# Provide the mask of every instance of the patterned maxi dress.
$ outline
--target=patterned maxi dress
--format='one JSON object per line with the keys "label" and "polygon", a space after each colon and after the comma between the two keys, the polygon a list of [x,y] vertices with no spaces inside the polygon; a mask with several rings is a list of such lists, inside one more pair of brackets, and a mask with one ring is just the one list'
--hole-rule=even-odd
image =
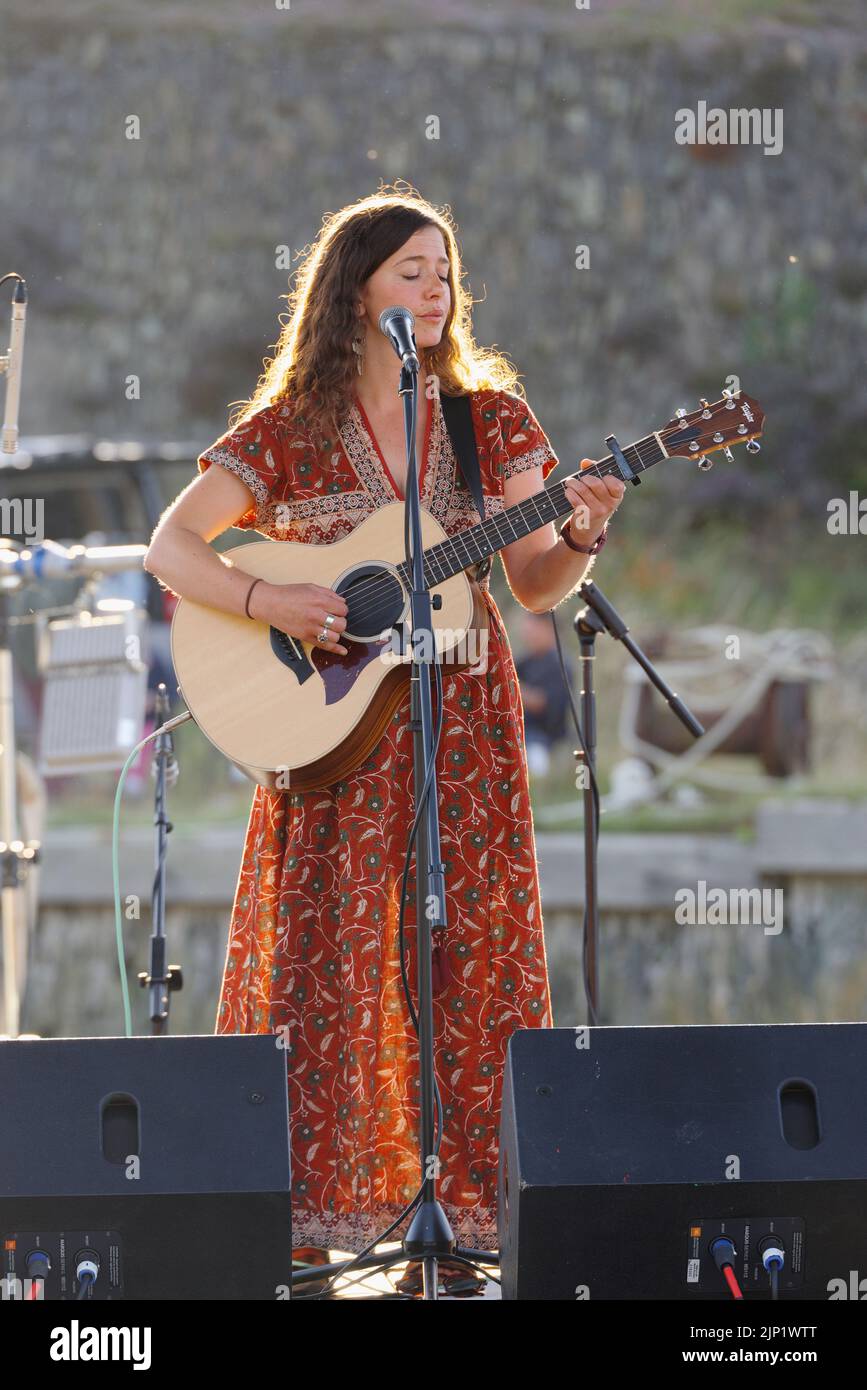
{"label": "patterned maxi dress", "polygon": [[[419,1187],[417,1042],[403,998],[398,953],[399,891],[413,803],[413,747],[407,692],[377,747],[358,770],[321,792],[255,790],[231,917],[216,1032],[281,1034],[286,1047],[290,1111],[293,1241],[356,1253],[391,1222]],[[446,868],[447,932],[444,936],[453,982],[434,1002],[435,1062],[444,1112],[438,1197],[460,1243],[496,1249],[498,1126],[507,1039],[518,1028],[552,1026],[520,695],[510,644],[487,579],[481,585],[490,618],[486,672],[443,672],[444,719],[437,764],[442,856]],[[337,437],[318,450],[287,404],[271,406],[225,434],[198,458],[199,472],[215,461],[238,475],[252,491],[256,504],[235,524],[270,537],[323,545],[342,537],[380,506],[401,499],[357,397]],[[471,398],[487,519],[502,511],[504,478],[539,464],[545,477],[558,462],[530,408],[512,393],[480,389]],[[459,474],[439,401],[431,399],[420,476],[422,504],[451,536],[480,520]],[[405,919],[409,981],[416,985],[415,864]]]}

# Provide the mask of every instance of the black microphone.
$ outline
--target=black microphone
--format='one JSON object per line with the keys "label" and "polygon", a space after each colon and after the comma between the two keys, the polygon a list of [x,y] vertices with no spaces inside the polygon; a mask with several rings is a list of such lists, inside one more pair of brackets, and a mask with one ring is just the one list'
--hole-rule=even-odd
{"label": "black microphone", "polygon": [[420,367],[414,335],[415,318],[411,311],[403,306],[391,306],[383,311],[379,319],[379,327],[382,333],[389,338],[403,365],[418,371]]}

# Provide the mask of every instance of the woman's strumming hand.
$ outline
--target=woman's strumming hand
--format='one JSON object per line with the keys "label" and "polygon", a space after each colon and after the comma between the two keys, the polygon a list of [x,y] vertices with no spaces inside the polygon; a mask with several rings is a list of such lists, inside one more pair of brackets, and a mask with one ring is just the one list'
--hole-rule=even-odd
{"label": "woman's strumming hand", "polygon": [[[626,486],[622,480],[607,475],[601,478],[593,476],[567,478],[564,482],[564,488],[567,498],[575,509],[570,520],[569,534],[577,544],[586,545],[592,544],[601,533],[606,523],[623,498]],[[582,470],[592,465],[594,460],[582,459],[580,466]]]}
{"label": "woman's strumming hand", "polygon": [[[350,650],[335,639],[345,630],[348,607],[344,599],[333,590],[316,584],[274,584],[263,581],[254,588],[250,600],[250,613],[255,620],[267,622],[290,636],[313,644],[331,652],[346,653]],[[325,619],[329,613],[336,619],[327,629],[326,639],[319,642],[319,636],[325,627]]]}

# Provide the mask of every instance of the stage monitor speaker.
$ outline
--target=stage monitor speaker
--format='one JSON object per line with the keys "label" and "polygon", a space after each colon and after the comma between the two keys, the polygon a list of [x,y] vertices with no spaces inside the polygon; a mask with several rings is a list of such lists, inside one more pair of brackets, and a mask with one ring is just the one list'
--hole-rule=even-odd
{"label": "stage monitor speaker", "polygon": [[709,1249],[716,1236],[729,1236],[736,1247],[735,1273],[747,1298],[770,1298],[770,1277],[760,1258],[768,1235],[782,1242],[786,1260],[778,1281],[780,1299],[867,1299],[867,1023],[625,1027],[520,1030],[510,1038],[504,1079],[500,1134],[499,1235],[504,1299],[725,1299],[731,1296]]}
{"label": "stage monitor speaker", "polygon": [[[286,1054],[271,1034],[16,1040],[0,1041],[0,1112],[3,1134],[0,1180],[0,1232],[3,1242],[3,1296],[65,1300],[90,1299],[193,1300],[272,1300],[286,1296],[291,1274],[290,1174]],[[94,1265],[97,1279],[90,1287],[84,1271]]]}

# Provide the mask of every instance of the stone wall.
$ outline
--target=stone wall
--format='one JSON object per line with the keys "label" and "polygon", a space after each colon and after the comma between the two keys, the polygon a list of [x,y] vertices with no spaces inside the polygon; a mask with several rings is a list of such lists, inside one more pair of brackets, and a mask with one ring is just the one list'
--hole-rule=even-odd
{"label": "stone wall", "polygon": [[[867,804],[808,801],[794,806],[769,803],[760,810],[753,843],[721,835],[602,834],[600,845],[600,939],[602,1022],[620,1025],[856,1021],[867,1018],[867,961],[863,948],[867,906]],[[124,1032],[111,889],[110,837],[107,831],[58,828],[47,832],[40,882],[40,914],[31,942],[21,1030],[49,1036],[115,1035]],[[208,1033],[214,1031],[230,909],[240,861],[243,825],[170,836],[167,875],[167,931],[170,962],[182,965],[185,987],[172,998],[170,1032]],[[547,956],[557,1027],[586,1022],[581,973],[583,870],[579,834],[537,836]],[[123,834],[121,891],[141,897],[140,919],[123,923],[134,1032],[148,1032],[145,997],[135,978],[148,964],[153,853],[152,834],[133,828]],[[780,931],[761,921],[691,924],[676,920],[677,894],[701,881],[710,889],[781,891]]]}
{"label": "stone wall", "polygon": [[[857,5],[722,1],[715,5],[591,3],[587,12],[561,5],[403,3],[255,6],[220,0],[205,6],[67,3],[26,6],[20,1],[6,11],[0,57],[0,101],[6,134],[0,153],[3,264],[27,275],[31,295],[22,419],[25,432],[90,430],[128,437],[200,437],[203,446],[225,427],[227,404],[249,395],[276,334],[288,272],[275,266],[281,246],[295,253],[312,241],[323,214],[375,189],[379,180],[408,179],[436,203],[450,203],[460,226],[480,340],[505,348],[525,375],[528,394],[564,459],[599,453],[606,432],[631,441],[737,372],[774,421],[773,456],[805,500],[827,497],[829,476],[853,486],[866,477],[862,346],[867,314],[867,238],[864,234],[866,38]],[[780,107],[785,116],[783,153],[768,158],[760,148],[677,145],[674,112],[701,100],[724,107]],[[733,493],[757,503],[779,492],[780,469],[751,467],[745,460],[708,478],[698,505],[717,506]],[[587,244],[591,267],[575,269],[575,247]],[[140,397],[127,399],[129,377],[140,381]]]}

